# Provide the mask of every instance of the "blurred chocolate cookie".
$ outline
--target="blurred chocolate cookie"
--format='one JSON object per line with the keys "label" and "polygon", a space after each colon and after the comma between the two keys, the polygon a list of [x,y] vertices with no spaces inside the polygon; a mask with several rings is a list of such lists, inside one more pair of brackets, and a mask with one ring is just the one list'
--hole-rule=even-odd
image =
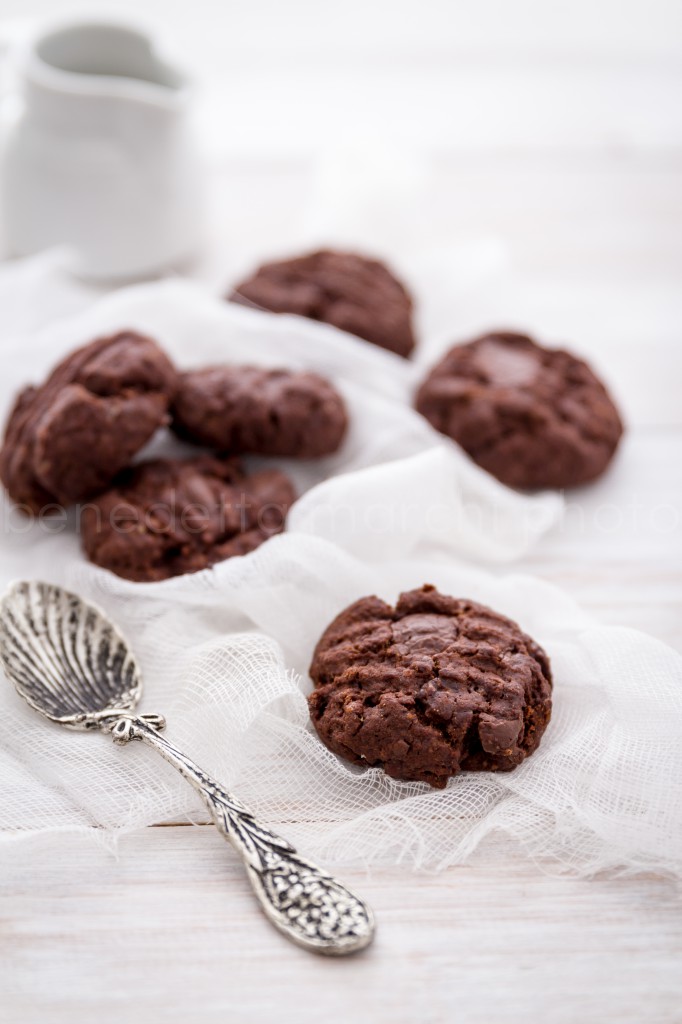
{"label": "blurred chocolate cookie", "polygon": [[172,428],[181,436],[195,443],[232,453],[247,453],[298,458],[314,458],[331,454],[339,448],[347,428],[347,416],[343,398],[327,380],[313,373],[245,367],[216,366],[182,374],[172,411]]}
{"label": "blurred chocolate cookie", "polygon": [[356,254],[327,250],[322,250],[301,257],[264,264],[250,277],[237,286],[229,298],[233,301],[279,313],[293,313],[330,324],[404,357],[410,356],[415,344],[412,322],[412,300],[406,289],[382,263]]}
{"label": "blurred chocolate cookie", "polygon": [[130,330],[93,342],[73,352],[56,367],[43,386],[27,388],[19,395],[8,421],[0,459],[0,476],[12,500],[36,513],[53,504],[67,505],[87,498],[104,488],[168,418],[168,409],[176,387],[176,373],[168,358],[152,339]]}
{"label": "blurred chocolate cookie", "polygon": [[614,454],[624,429],[611,395],[585,361],[565,351],[544,348],[527,336],[499,331],[451,348],[425,379],[416,396],[416,407],[436,429],[457,441],[477,463],[507,485],[522,488],[568,488],[587,483],[603,473]]}
{"label": "blurred chocolate cookie", "polygon": [[292,483],[278,470],[265,470],[248,476],[238,459],[206,456],[181,461],[160,459],[141,463],[123,472],[112,488],[85,506],[80,522],[83,546],[89,559],[96,564],[130,580],[155,581],[200,570],[233,556],[246,554],[283,529],[287,511],[295,499]]}
{"label": "blurred chocolate cookie", "polygon": [[344,610],[327,628],[316,647],[310,671],[315,689],[308,699],[312,721],[321,739],[331,751],[355,763],[380,767],[393,778],[444,787],[449,777],[461,771],[509,771],[536,750],[551,715],[552,678],[547,654],[512,621],[474,602],[447,597],[429,585],[401,594],[395,609],[376,597],[363,598]]}

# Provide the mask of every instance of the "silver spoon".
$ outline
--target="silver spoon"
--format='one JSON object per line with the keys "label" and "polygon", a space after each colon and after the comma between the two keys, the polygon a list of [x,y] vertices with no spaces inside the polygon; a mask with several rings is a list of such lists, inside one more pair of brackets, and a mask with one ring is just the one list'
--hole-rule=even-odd
{"label": "silver spoon", "polygon": [[240,853],[257,899],[272,924],[291,940],[310,951],[330,955],[344,955],[364,949],[373,938],[374,918],[368,906],[329,874],[298,854],[290,844],[259,824],[249,810],[159,733],[166,725],[163,716],[133,713],[143,689],[140,668],[122,635],[103,613],[74,594],[41,581],[15,583],[0,602],[0,657],[6,673],[28,704],[51,721],[76,730],[98,729],[110,733],[115,743],[124,744],[136,738],[157,750],[199,792],[218,830]]}

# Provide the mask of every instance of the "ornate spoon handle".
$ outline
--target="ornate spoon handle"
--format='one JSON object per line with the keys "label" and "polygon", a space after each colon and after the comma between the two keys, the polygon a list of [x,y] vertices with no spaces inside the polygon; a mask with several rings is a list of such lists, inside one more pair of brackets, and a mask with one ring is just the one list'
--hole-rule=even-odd
{"label": "ornate spoon handle", "polygon": [[160,716],[139,716],[132,714],[117,715],[107,722],[102,715],[102,727],[110,731],[115,743],[123,744],[136,738],[154,748],[179,771],[202,797],[217,828],[241,855],[254,891],[264,912],[276,928],[294,942],[314,952],[330,955],[344,955],[364,949],[372,939],[374,928],[373,915],[368,906],[334,878],[311,862],[301,857],[290,844],[259,824],[249,810],[159,733],[165,724]]}

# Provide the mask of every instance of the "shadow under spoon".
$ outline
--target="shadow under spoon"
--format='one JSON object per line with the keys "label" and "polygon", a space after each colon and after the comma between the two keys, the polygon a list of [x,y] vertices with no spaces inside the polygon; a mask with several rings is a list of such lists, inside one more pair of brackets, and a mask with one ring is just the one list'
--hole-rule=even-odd
{"label": "shadow under spoon", "polygon": [[366,904],[321,868],[299,855],[289,843],[258,823],[250,810],[161,735],[165,722],[162,716],[134,713],[142,692],[142,678],[138,664],[121,633],[100,610],[60,587],[35,580],[15,583],[0,602],[0,655],[6,674],[29,705],[51,721],[76,730],[100,730],[110,733],[115,743],[124,744],[135,738],[147,744],[173,765],[201,796],[219,832],[233,845],[242,858],[255,894],[271,923],[288,938],[310,951],[330,955],[345,955],[366,948],[375,932],[372,912]]}

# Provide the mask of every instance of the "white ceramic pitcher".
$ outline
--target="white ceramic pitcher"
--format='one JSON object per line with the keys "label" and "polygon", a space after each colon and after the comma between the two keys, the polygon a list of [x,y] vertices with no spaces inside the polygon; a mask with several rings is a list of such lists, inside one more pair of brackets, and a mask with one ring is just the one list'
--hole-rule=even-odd
{"label": "white ceramic pitcher", "polygon": [[196,253],[201,239],[202,189],[188,115],[188,84],[183,74],[158,56],[145,33],[121,24],[96,22],[61,25],[42,32],[29,46],[21,63],[23,108],[6,137],[2,173],[3,224],[11,253],[24,256],[52,246],[67,246],[75,273],[95,279],[132,278],[154,274]]}

